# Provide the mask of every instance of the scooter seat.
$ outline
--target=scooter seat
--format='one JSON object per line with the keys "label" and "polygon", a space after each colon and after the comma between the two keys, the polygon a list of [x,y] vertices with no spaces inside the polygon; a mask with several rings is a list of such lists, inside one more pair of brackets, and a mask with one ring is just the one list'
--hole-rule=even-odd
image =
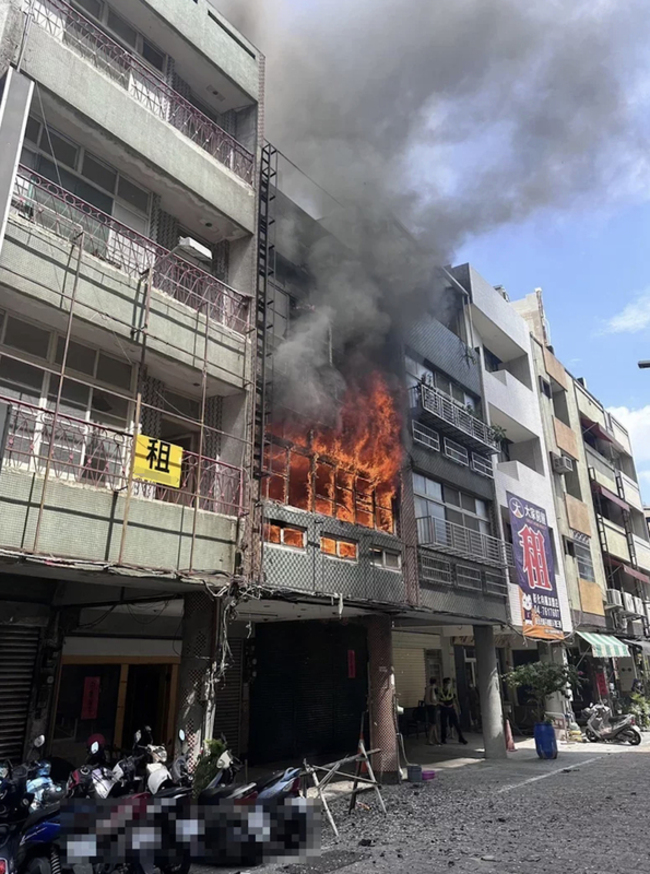
{"label": "scooter seat", "polygon": [[227,785],[204,789],[198,796],[198,803],[203,804],[212,805],[217,804],[222,800],[230,799],[234,800],[253,788],[255,784],[237,786]]}
{"label": "scooter seat", "polygon": [[23,826],[23,830],[25,831],[42,821],[47,819],[51,819],[60,813],[60,804],[56,803],[57,804],[48,805],[36,810],[29,814]]}
{"label": "scooter seat", "polygon": [[156,793],[154,797],[156,798],[175,797],[182,797],[191,795],[191,787],[172,786],[164,789]]}

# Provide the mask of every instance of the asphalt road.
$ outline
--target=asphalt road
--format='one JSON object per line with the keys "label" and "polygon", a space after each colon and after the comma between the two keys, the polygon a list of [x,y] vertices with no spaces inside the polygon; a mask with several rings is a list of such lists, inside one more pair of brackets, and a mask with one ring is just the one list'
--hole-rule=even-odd
{"label": "asphalt road", "polygon": [[420,874],[480,872],[486,874],[628,874],[650,871],[650,746],[635,748],[586,745],[562,751],[557,761],[540,761],[529,751],[514,753],[505,764],[478,763],[439,772],[434,780],[418,787],[405,784],[383,790],[389,817],[383,817],[370,797],[366,798],[371,810],[358,810],[348,817],[343,800],[333,805],[342,835],[337,841],[324,823],[322,855],[303,863],[286,861],[257,871],[291,874],[326,874],[339,870],[349,874],[383,874],[398,872]]}

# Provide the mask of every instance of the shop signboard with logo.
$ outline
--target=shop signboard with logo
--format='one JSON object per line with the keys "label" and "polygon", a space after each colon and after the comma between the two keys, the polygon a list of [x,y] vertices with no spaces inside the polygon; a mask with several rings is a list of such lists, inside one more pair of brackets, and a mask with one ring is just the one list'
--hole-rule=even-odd
{"label": "shop signboard with logo", "polygon": [[550,531],[548,527],[545,510],[511,493],[507,493],[510,521],[512,532],[514,557],[521,602],[523,634],[527,637],[545,640],[563,639],[562,620],[555,576],[554,559]]}

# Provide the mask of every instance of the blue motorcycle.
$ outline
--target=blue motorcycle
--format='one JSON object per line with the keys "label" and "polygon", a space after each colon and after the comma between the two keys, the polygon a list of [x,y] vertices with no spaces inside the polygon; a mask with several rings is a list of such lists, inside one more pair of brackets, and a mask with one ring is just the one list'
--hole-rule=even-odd
{"label": "blue motorcycle", "polygon": [[[49,763],[44,761],[29,762],[13,767],[10,761],[0,762],[0,874],[61,874],[58,840],[60,835],[60,803],[65,791],[51,780]],[[39,736],[34,742],[33,750],[43,747],[45,737]]]}

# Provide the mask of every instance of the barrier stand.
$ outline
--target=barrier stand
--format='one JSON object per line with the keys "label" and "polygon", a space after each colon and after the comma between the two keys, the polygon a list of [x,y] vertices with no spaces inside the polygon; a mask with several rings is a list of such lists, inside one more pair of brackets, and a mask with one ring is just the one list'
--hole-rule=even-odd
{"label": "barrier stand", "polygon": [[[313,766],[304,761],[304,769],[306,774],[311,777],[313,784],[324,810],[329,823],[336,837],[339,837],[339,832],[328,804],[325,794],[326,789],[336,776],[349,781],[352,775],[341,770],[341,767],[347,764],[355,763],[356,767],[353,779],[353,789],[338,796],[342,798],[350,796],[349,814],[355,808],[358,794],[367,786],[373,787],[383,813],[388,814],[385,805],[378,782],[374,774],[369,756],[382,751],[378,749],[366,751],[364,741],[360,740],[357,754],[344,758],[332,763],[320,766]],[[362,776],[364,768],[369,776]],[[319,771],[323,774],[322,779],[318,777]]]}

